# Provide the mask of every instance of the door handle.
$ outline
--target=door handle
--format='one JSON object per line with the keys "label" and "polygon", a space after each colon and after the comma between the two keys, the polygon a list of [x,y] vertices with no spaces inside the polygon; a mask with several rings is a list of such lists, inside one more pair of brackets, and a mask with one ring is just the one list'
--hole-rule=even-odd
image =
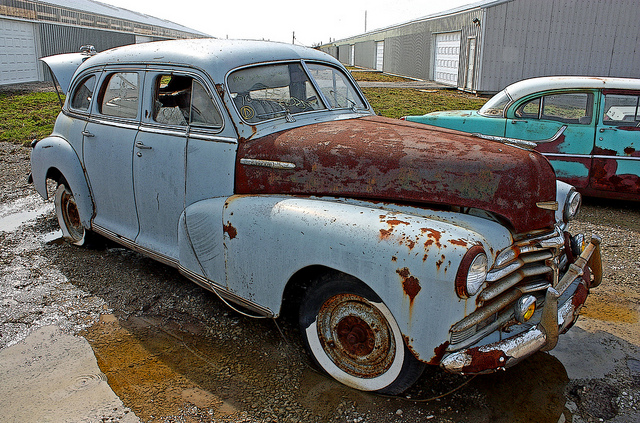
{"label": "door handle", "polygon": [[88,131],[84,130],[83,129],[82,134],[83,136],[88,137],[94,137],[96,136],[92,133]]}
{"label": "door handle", "polygon": [[145,149],[149,150],[153,148],[151,146],[147,146],[141,142],[139,141],[135,143],[135,146],[140,149]]}
{"label": "door handle", "polygon": [[606,128],[600,128],[599,131],[600,133],[604,133],[607,130],[616,131],[618,130],[614,127],[608,127]]}
{"label": "door handle", "polygon": [[528,121],[526,120],[514,120],[516,119],[512,120],[511,121],[512,124],[521,123],[528,123]]}

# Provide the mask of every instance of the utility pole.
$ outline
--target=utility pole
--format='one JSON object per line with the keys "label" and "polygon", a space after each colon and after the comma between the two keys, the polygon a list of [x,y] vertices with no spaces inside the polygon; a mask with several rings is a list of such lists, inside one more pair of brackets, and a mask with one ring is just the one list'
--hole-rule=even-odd
{"label": "utility pole", "polygon": [[364,28],[364,30],[365,34],[367,31],[367,10],[365,10]]}
{"label": "utility pole", "polygon": [[295,31],[293,31],[292,40],[292,44],[295,44]]}

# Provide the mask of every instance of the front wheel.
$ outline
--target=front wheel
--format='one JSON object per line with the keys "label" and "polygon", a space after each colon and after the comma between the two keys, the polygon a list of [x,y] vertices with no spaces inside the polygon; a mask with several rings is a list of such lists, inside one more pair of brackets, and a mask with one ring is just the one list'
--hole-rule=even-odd
{"label": "front wheel", "polygon": [[308,290],[302,302],[300,312],[300,327],[307,347],[314,361],[328,374],[345,385],[364,391],[374,391],[386,394],[399,394],[412,385],[422,373],[425,365],[417,360],[404,344],[401,332],[391,312],[374,292],[356,279],[340,274],[332,274],[320,279]]}
{"label": "front wheel", "polygon": [[81,222],[76,202],[72,192],[63,184],[59,184],[55,192],[54,201],[57,219],[63,234],[63,238],[75,245],[81,246],[85,244],[87,232]]}

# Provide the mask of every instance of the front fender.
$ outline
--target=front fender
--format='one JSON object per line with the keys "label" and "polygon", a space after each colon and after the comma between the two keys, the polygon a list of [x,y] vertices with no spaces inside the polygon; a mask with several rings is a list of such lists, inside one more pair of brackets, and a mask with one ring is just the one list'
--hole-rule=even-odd
{"label": "front fender", "polygon": [[447,341],[450,327],[474,308],[475,304],[469,304],[457,297],[454,285],[457,270],[464,255],[473,245],[484,245],[488,256],[492,256],[488,242],[478,233],[440,218],[433,218],[381,208],[381,204],[330,200],[326,199],[265,196],[234,196],[227,200],[223,213],[224,247],[227,287],[233,293],[274,311],[280,310],[283,293],[288,280],[299,270],[312,266],[324,266],[352,275],[365,283],[378,294],[393,314],[407,342],[416,356],[426,362],[433,360],[439,346]]}
{"label": "front fender", "polygon": [[31,154],[31,166],[33,182],[36,191],[46,200],[49,196],[46,179],[53,174],[59,173],[67,183],[73,194],[79,211],[81,222],[86,228],[90,228],[90,223],[94,213],[94,209],[90,191],[81,162],[76,152],[68,142],[61,137],[51,136],[37,142]]}

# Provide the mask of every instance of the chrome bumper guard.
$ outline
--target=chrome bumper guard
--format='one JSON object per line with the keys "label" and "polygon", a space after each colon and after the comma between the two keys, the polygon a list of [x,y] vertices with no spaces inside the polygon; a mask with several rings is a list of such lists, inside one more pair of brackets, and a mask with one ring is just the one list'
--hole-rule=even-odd
{"label": "chrome bumper guard", "polygon": [[[444,356],[439,366],[450,372],[461,374],[470,374],[487,373],[512,366],[525,358],[538,351],[548,351],[554,348],[557,344],[559,334],[567,330],[577,318],[580,309],[584,303],[588,290],[598,286],[602,280],[602,268],[600,246],[601,239],[593,235],[589,243],[574,263],[569,266],[568,270],[556,286],[548,288],[545,297],[545,301],[540,322],[526,331],[509,338],[490,344],[468,348],[453,352]],[[580,281],[578,288],[559,308],[558,298],[579,278],[584,274],[584,270],[589,265],[592,277],[591,283],[587,287],[584,281]],[[580,284],[584,287],[581,293]]]}

